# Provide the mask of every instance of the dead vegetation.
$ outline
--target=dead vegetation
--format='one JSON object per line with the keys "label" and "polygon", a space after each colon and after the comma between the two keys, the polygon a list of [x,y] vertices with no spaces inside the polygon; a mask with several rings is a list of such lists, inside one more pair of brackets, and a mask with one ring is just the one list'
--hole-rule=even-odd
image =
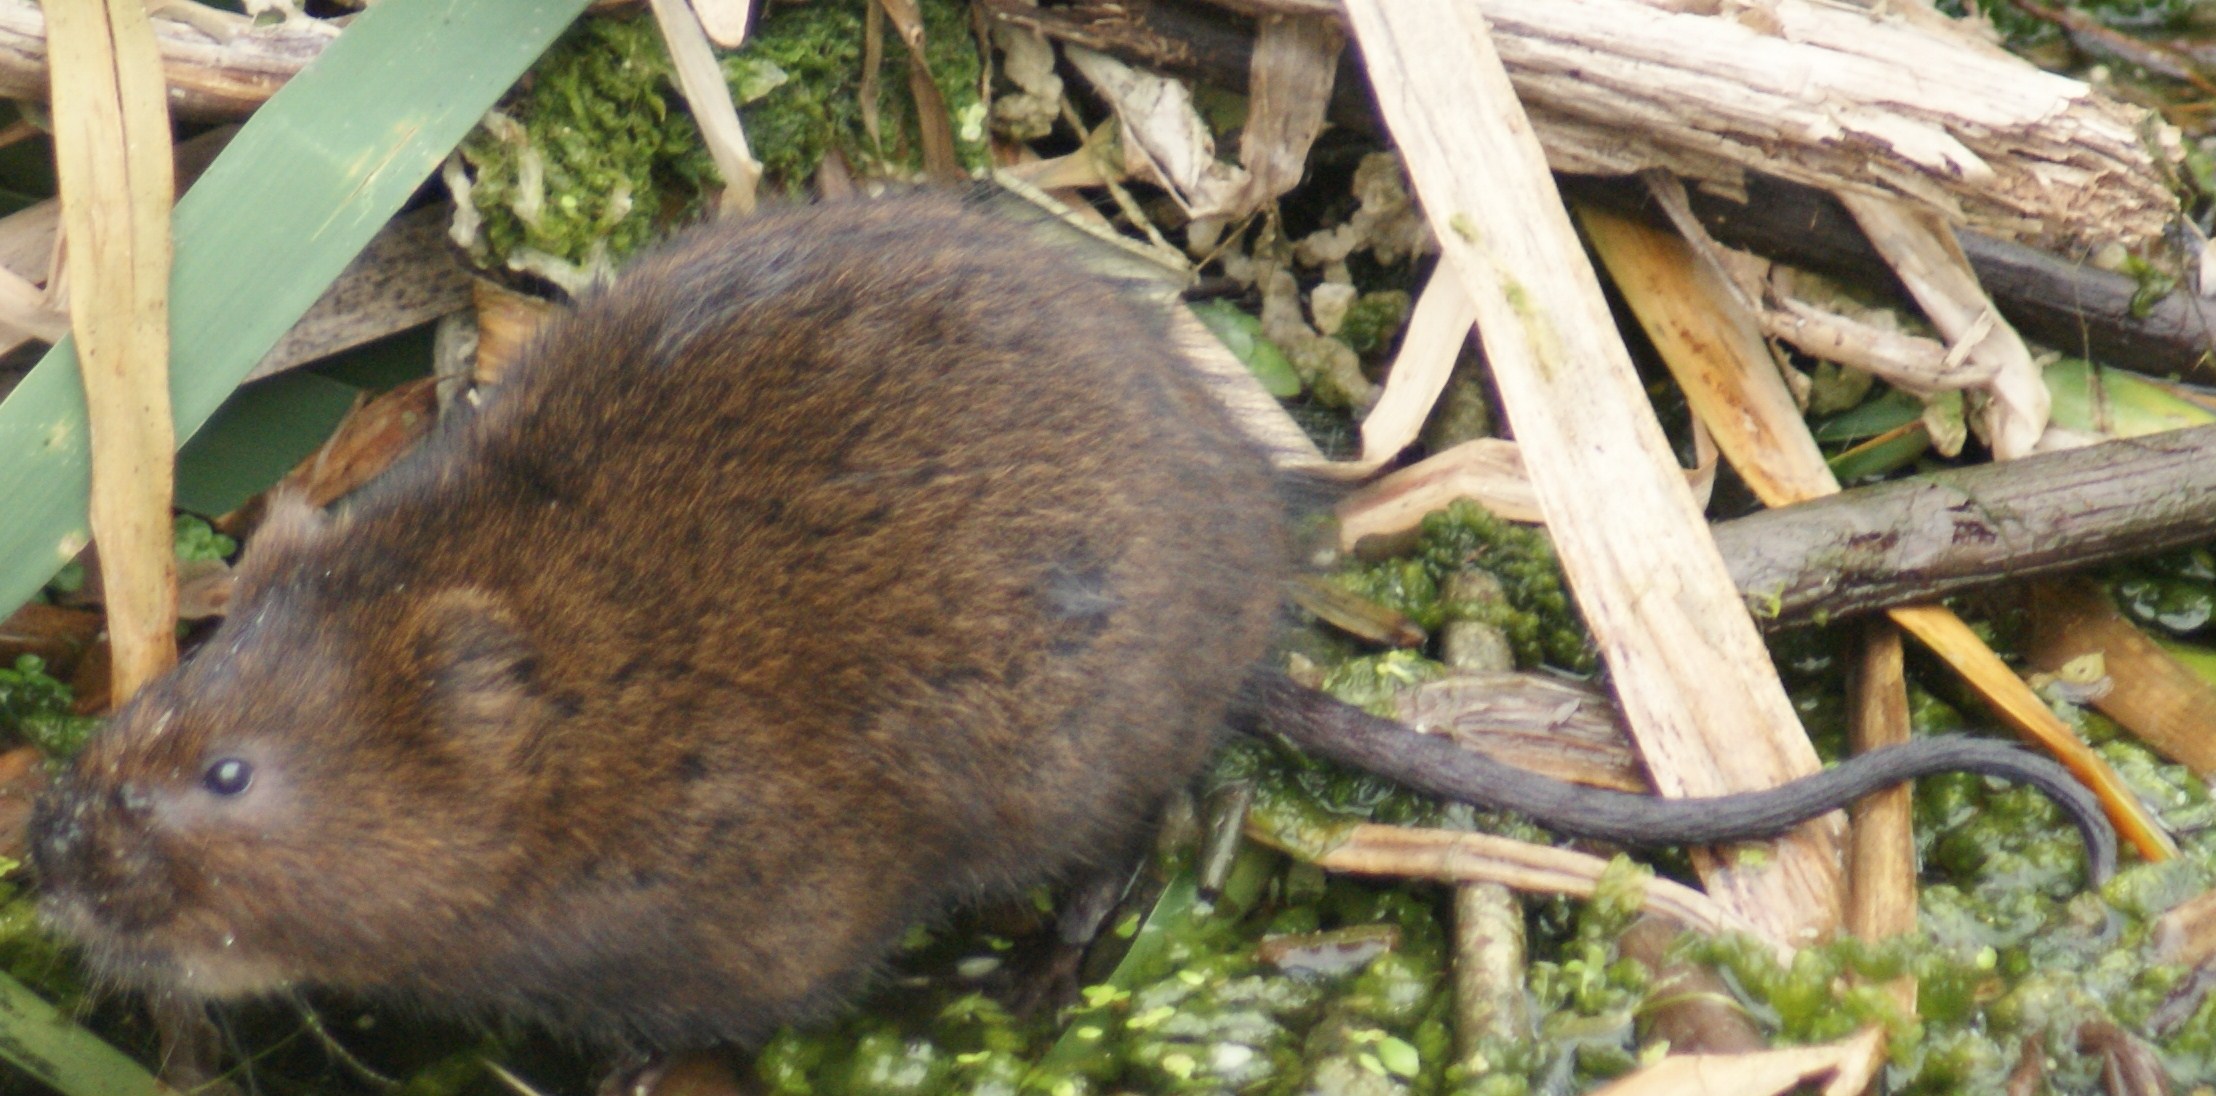
{"label": "dead vegetation", "polygon": [[[1836,638],[1852,684],[1841,697],[1855,750],[1907,738],[1910,712],[1904,632],[2019,733],[2052,751],[2097,792],[2143,862],[2179,851],[2159,815],[2035,688],[2075,669],[2091,703],[2163,756],[2208,774],[2212,687],[2080,580],[2016,587],[2035,634],[2014,666],[1938,598],[2211,539],[2210,427],[2141,440],[2121,386],[2057,396],[2052,349],[2153,373],[2206,374],[2205,305],[2189,293],[2141,310],[2124,263],[2191,270],[2172,246],[2186,141],[2158,116],[2087,82],[2043,71],[1917,2],[1602,0],[1218,0],[1201,4],[978,1],[968,11],[992,61],[976,138],[932,78],[923,14],[914,3],[867,4],[868,57],[906,53],[918,153],[906,181],[990,177],[1082,231],[1122,240],[1118,259],[1165,286],[1228,291],[1303,381],[1302,405],[1330,404],[1360,439],[1326,453],[1218,338],[1181,309],[1182,334],[1221,397],[1282,466],[1362,485],[1336,508],[1341,554],[1405,545],[1424,514],[1465,498],[1549,533],[1613,692],[1499,708],[1506,684],[1453,676],[1403,701],[1411,723],[1491,731],[1477,747],[1600,783],[1623,782],[1629,757],[1660,794],[1707,796],[1780,784],[1821,765],[1761,632],[1782,622],[1867,614]],[[256,376],[442,316],[453,354],[442,375],[366,402],[285,483],[320,503],[340,498],[409,448],[447,397],[492,379],[529,329],[495,287],[475,293],[437,232],[451,209],[395,219]],[[1872,939],[1916,928],[1918,858],[1904,791],[1764,848],[1693,852],[1701,888],[1650,882],[1645,907],[1693,930],[1751,932],[1780,955],[1847,931]],[[337,34],[336,22],[296,14],[256,26],[184,3],[163,7],[119,70],[145,77],[155,49],[179,118],[242,118]],[[1328,871],[1453,883],[1457,917],[1477,917],[1486,883],[1537,893],[1592,895],[1606,861],[1502,837],[1363,823],[1322,853],[1249,829]],[[158,582],[105,569],[169,557],[166,544],[128,550],[96,520],[104,579],[77,601],[106,609],[106,638],[84,609],[28,605],[0,631],[0,657],[36,652],[86,700],[126,693],[160,664],[139,642],[172,631],[172,611],[127,628],[123,594]],[[755,206],[762,170],[709,44],[739,46],[750,25],[745,2],[652,3],[681,94],[724,181],[713,207],[738,216]],[[36,205],[0,221],[0,320],[17,342],[54,340],[66,314],[87,354],[103,319],[148,312],[93,273],[58,274],[55,209]],[[1670,1054],[1605,1092],[1863,1090],[1882,1063],[1884,1036],[1875,1026],[1844,1041],[1793,1050]],[[1809,425],[1867,400],[1874,376],[1915,406],[1859,445],[1992,458],[1936,475],[1841,490],[1841,449]],[[26,0],[0,0],[0,94],[44,98],[48,31]],[[113,212],[161,206],[168,180],[113,167],[62,179],[73,259],[101,226],[68,215],[70,187],[130,177],[133,196],[94,200]],[[1352,345],[1378,270],[1414,276],[1384,347]],[[166,500],[159,477],[98,472],[119,436],[167,448],[152,432],[111,427],[95,400],[95,486]],[[882,183],[836,149],[791,187],[836,196]],[[1436,434],[1460,392],[1496,395],[1500,431]],[[2161,945],[2172,962],[2207,965],[2190,912],[2203,898],[2166,914]],[[2132,1032],[2087,1026],[2085,1052],[2147,1065]],[[1351,133],[1367,144],[1359,167],[1318,170],[1320,143]],[[1576,749],[1532,744],[1575,715],[1602,728]],[[1711,523],[1719,478],[1734,501],[1777,508]],[[124,400],[159,383],[123,378],[87,387]],[[1685,408],[1667,433],[1653,394],[1667,386]],[[171,164],[167,145],[129,150],[132,165]],[[210,154],[189,141],[174,151],[187,176]],[[250,536],[258,501],[217,524]],[[1484,940],[1471,938],[1457,961],[1478,971]],[[1635,323],[1622,329],[1603,279]],[[151,248],[111,251],[158,264]]]}

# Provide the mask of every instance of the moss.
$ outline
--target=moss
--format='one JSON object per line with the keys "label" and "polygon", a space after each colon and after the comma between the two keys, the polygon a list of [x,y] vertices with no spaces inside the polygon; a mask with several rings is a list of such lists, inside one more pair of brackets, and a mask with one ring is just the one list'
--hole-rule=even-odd
{"label": "moss", "polygon": [[[1462,501],[1424,518],[1418,547],[1404,558],[1348,566],[1333,577],[1342,587],[1409,616],[1429,631],[1451,620],[1471,620],[1496,626],[1507,636],[1521,668],[1549,665],[1574,673],[1591,673],[1597,668],[1597,653],[1568,596],[1551,543],[1542,531],[1506,522],[1474,503]],[[1498,579],[1499,598],[1451,600],[1442,595],[1451,577],[1470,569],[1484,570]]]}
{"label": "moss", "polygon": [[1381,653],[1346,658],[1327,673],[1320,687],[1339,699],[1387,717],[1393,716],[1393,696],[1408,687],[1439,678],[1446,672],[1442,664],[1415,651],[1395,650]]}
{"label": "moss", "polygon": [[[654,20],[640,14],[582,20],[535,66],[526,82],[458,150],[470,176],[469,199],[482,222],[470,246],[479,262],[548,270],[548,258],[583,277],[606,268],[693,212],[718,177],[675,82]],[[862,80],[863,0],[827,0],[772,10],[745,47],[720,59],[753,151],[773,185],[798,193],[833,148],[864,176],[912,177],[921,166],[914,105],[908,100],[908,54],[891,32],[878,80],[879,136],[872,140],[863,124],[858,92]],[[981,64],[963,6],[953,0],[925,0],[926,53],[956,129],[957,154],[972,171],[985,165],[984,109],[978,92]]]}
{"label": "moss", "polygon": [[[860,93],[863,75],[864,5],[856,0],[826,0],[774,10],[746,46],[724,60],[726,75],[736,80],[743,72],[768,66],[786,78],[740,112],[755,155],[770,178],[797,193],[834,148],[864,176],[912,176],[922,167],[914,106],[908,95],[908,53],[888,26],[883,66],[877,75],[878,134],[873,138],[864,124]],[[924,0],[925,51],[931,74],[953,120],[958,157],[966,168],[977,171],[986,164],[984,109],[979,92],[982,63],[968,25],[966,7],[951,0]]]}
{"label": "moss", "polygon": [[470,200],[483,221],[471,253],[481,262],[500,265],[525,252],[543,253],[585,268],[631,252],[652,238],[669,214],[689,209],[713,174],[696,125],[683,109],[654,20],[644,14],[581,20],[535,65],[523,89],[465,140],[458,153],[473,175]]}
{"label": "moss", "polygon": [[[1925,778],[1916,791],[1917,835],[1929,876],[1920,896],[1918,931],[1880,944],[1845,939],[1803,952],[1790,968],[1779,968],[1765,946],[1739,939],[1690,943],[1688,954],[1723,969],[1744,1004],[1785,1043],[1834,1039],[1873,1022],[1889,1032],[1889,1084],[1895,1092],[1998,1091],[2030,1038],[2046,1046],[2053,1091],[2099,1091],[2100,1058],[2076,1052],[2080,1026],[2104,1021],[2146,1038],[2181,1089],[2216,1082],[2216,1041],[2206,1024],[2216,1013],[2206,1001],[2167,1033],[2153,1031],[2151,1019],[2184,975],[2153,961],[2146,945],[2151,919],[2216,885],[2216,836],[2209,826],[2210,795],[2200,779],[2133,743],[2111,737],[2098,750],[2180,838],[2182,856],[2160,864],[2130,863],[2098,893],[2084,892],[2082,848],[2074,831],[2043,796],[1981,777],[1959,773]],[[1917,1015],[1902,1014],[1874,985],[1903,974],[1917,980]],[[1952,727],[1961,717],[1927,697],[1916,707],[1920,732]]]}
{"label": "moss", "polygon": [[[2076,832],[2049,800],[2035,792],[1969,773],[1926,777],[1916,789],[1917,838],[1927,874],[1916,933],[1878,944],[1848,939],[1805,950],[1783,967],[1767,945],[1747,940],[1690,940],[1684,956],[1719,968],[1746,1010],[1780,1044],[1832,1041],[1874,1024],[1888,1031],[1890,1087],[1897,1092],[1997,1091],[2034,1037],[2047,1049],[2055,1091],[2098,1091],[2100,1058],[2077,1050],[2080,1027],[2110,1023],[2145,1040],[2182,1088],[2216,1081],[2216,1000],[2168,1004],[2182,1014],[2154,1021],[2185,975],[2150,960],[2146,945],[2151,919],[2216,885],[2216,804],[2203,781],[2136,744],[2096,715],[2065,713],[2182,842],[2183,856],[2163,864],[2130,864],[2098,894],[2085,892],[2083,847]],[[1608,903],[1578,904],[1536,900],[1529,984],[1540,1036],[1533,1042],[1489,1041],[1445,1079],[1455,1092],[1582,1091],[1637,1064],[1641,1053],[1629,1018],[1648,1003],[1645,973],[1622,962],[1612,942],[1620,926]],[[1349,568],[1339,580],[1427,624],[1461,613],[1442,594],[1459,568],[1482,567],[1500,577],[1505,602],[1560,631],[1575,625],[1542,541],[1530,533],[1518,543],[1500,538],[1496,522],[1466,512],[1432,516],[1417,547],[1403,558]],[[1333,822],[1393,813],[1447,825],[1472,821],[1383,787],[1311,762],[1270,760],[1289,769],[1257,776],[1255,818],[1272,831],[1328,843]],[[1430,662],[1406,652],[1347,659],[1324,679],[1349,699],[1378,707],[1394,688],[1432,673]],[[1840,690],[1838,660],[1822,635],[1805,633],[1786,643],[1779,658],[1810,694]],[[2202,585],[2216,569],[2207,552],[2185,552],[2142,566],[2139,575],[2169,583]],[[1918,734],[1955,733],[1970,723],[1960,712],[1918,688],[1911,709]],[[1917,982],[1917,1011],[1903,1011],[1882,985],[1901,976]],[[1835,706],[1808,695],[1796,702],[1820,724],[1838,722]]]}
{"label": "moss", "polygon": [[728,76],[736,65],[768,64],[788,78],[741,113],[754,153],[768,176],[797,191],[832,147],[861,132],[858,86],[863,44],[862,8],[854,4],[820,3],[781,9],[764,20],[758,35],[724,63]]}
{"label": "moss", "polygon": [[1358,353],[1366,357],[1382,351],[1400,332],[1412,307],[1412,295],[1399,289],[1365,293],[1359,296],[1349,308],[1336,335]]}

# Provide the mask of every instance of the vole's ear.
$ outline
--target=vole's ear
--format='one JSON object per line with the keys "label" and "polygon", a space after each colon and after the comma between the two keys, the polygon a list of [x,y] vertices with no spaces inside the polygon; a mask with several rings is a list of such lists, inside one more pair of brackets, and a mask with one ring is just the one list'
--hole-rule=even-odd
{"label": "vole's ear", "polygon": [[282,573],[285,563],[332,534],[335,521],[323,509],[312,504],[303,492],[282,489],[268,499],[264,518],[248,539],[236,573],[239,593],[267,588]]}
{"label": "vole's ear", "polygon": [[414,654],[436,716],[457,728],[488,728],[508,723],[535,692],[536,653],[520,621],[498,596],[474,587],[440,589],[418,604]]}

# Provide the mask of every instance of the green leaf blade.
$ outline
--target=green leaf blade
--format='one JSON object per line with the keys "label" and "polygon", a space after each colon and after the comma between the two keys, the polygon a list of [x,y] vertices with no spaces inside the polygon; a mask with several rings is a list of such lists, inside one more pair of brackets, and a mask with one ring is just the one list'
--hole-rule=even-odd
{"label": "green leaf blade", "polygon": [[[172,398],[180,444],[195,432],[482,116],[582,9],[587,0],[383,0],[367,9],[321,56],[260,109],[176,208],[172,296]],[[89,453],[83,395],[73,348],[66,340],[45,356],[0,408],[0,616],[29,599],[85,543]]]}

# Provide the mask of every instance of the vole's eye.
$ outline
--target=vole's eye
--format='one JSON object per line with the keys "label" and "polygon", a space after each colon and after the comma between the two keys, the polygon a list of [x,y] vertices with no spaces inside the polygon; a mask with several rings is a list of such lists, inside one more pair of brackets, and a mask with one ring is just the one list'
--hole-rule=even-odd
{"label": "vole's eye", "polygon": [[235,758],[222,758],[210,764],[203,774],[201,784],[211,793],[226,797],[240,795],[250,786],[253,776],[253,767],[248,762]]}

